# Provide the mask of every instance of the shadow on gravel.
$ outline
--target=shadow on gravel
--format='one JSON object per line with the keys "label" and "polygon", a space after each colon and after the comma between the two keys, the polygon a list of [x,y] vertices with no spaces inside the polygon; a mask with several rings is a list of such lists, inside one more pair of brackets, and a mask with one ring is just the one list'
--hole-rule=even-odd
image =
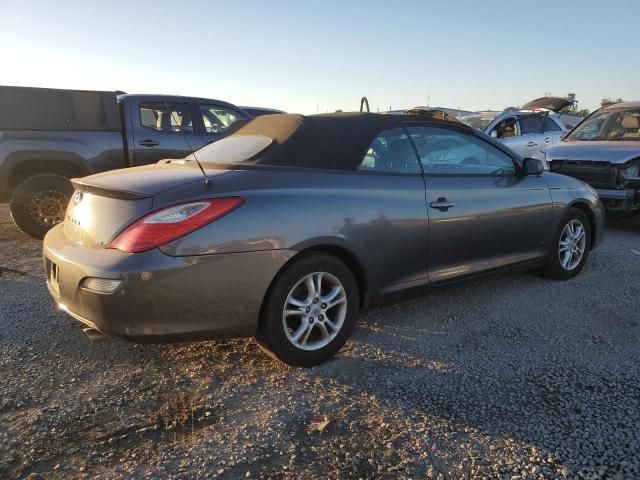
{"label": "shadow on gravel", "polygon": [[[613,230],[623,232],[638,233],[640,236],[640,214],[632,217],[607,217],[607,230]],[[605,235],[606,237],[606,230]]]}
{"label": "shadow on gravel", "polygon": [[[183,471],[185,478],[196,478],[196,464],[206,473],[222,471],[222,478],[241,478],[250,469],[256,477],[282,477],[286,471],[291,478],[362,478],[425,477],[426,470],[449,478],[483,476],[490,478],[511,475],[552,478],[582,474],[587,478],[612,477],[621,471],[634,478],[629,462],[639,464],[640,437],[640,330],[638,322],[639,264],[628,259],[640,226],[639,219],[611,219],[609,233],[578,279],[554,283],[530,273],[509,273],[434,290],[423,296],[381,306],[363,315],[351,339],[336,359],[309,370],[289,368],[269,359],[251,339],[183,344],[138,346],[117,340],[90,345],[76,321],[54,311],[42,279],[11,274],[2,284],[0,346],[3,380],[0,384],[0,478],[22,477],[37,471],[47,477],[76,478],[81,470],[92,476],[169,478]],[[12,243],[11,268],[22,269],[21,252],[37,252],[39,244]],[[41,269],[36,255],[27,265],[26,272]]]}
{"label": "shadow on gravel", "polygon": [[[640,330],[636,321],[627,314],[605,316],[611,307],[604,303],[601,317],[596,306],[588,312],[576,311],[566,299],[579,282],[554,283],[555,289],[547,289],[548,280],[518,273],[436,290],[424,298],[407,303],[406,308],[419,314],[397,317],[392,306],[372,312],[340,359],[317,369],[327,382],[335,378],[347,388],[347,396],[374,398],[382,411],[401,412],[407,417],[433,424],[444,422],[446,426],[443,436],[478,445],[477,456],[432,459],[443,474],[462,463],[462,470],[474,472],[479,457],[491,458],[492,454],[484,449],[488,437],[511,456],[514,467],[520,463],[534,463],[537,474],[565,476],[568,472],[596,478],[631,473],[638,458],[640,412],[637,407],[640,400],[640,348]],[[417,454],[432,441],[417,434],[418,448],[409,441],[398,445]],[[501,300],[501,309],[488,311],[487,305],[497,300],[501,292],[509,289],[512,298]],[[507,465],[493,473],[520,473]],[[469,308],[448,309],[452,302],[461,302]],[[527,298],[544,287],[546,296]],[[395,322],[377,320],[394,317]]]}

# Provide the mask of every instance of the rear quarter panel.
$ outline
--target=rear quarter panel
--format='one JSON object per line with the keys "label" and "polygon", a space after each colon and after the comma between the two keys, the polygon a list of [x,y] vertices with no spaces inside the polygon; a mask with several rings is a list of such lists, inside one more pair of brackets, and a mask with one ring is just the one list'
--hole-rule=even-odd
{"label": "rear quarter panel", "polygon": [[232,195],[242,196],[247,202],[237,210],[207,226],[161,248],[166,254],[176,256],[217,254],[250,251],[289,249],[299,251],[318,246],[332,246],[342,248],[352,253],[362,265],[369,282],[369,290],[374,291],[392,285],[422,282],[426,278],[427,218],[423,179],[418,175],[383,175],[318,171],[298,171],[274,169],[233,171],[218,180],[214,179],[208,187],[202,183],[183,186],[157,196],[154,202],[154,208],[182,202],[187,199]]}

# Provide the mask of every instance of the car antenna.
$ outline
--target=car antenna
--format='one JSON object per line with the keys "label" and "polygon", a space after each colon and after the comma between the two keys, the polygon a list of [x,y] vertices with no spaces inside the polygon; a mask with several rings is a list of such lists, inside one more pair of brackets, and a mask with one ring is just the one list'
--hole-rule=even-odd
{"label": "car antenna", "polygon": [[185,134],[181,124],[174,115],[172,111],[169,106],[168,102],[165,99],[164,104],[171,117],[178,127],[191,153],[194,159],[203,175],[205,179],[205,184],[209,185],[210,181],[202,165],[197,158],[195,151],[190,144]]}

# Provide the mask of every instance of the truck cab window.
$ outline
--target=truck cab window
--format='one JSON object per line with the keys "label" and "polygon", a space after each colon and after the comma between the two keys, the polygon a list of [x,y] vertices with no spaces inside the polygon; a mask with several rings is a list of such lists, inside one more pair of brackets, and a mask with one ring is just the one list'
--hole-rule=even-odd
{"label": "truck cab window", "polygon": [[213,105],[200,105],[200,109],[202,116],[204,126],[206,133],[222,133],[226,131],[228,127],[241,118],[242,118],[239,113],[231,109],[225,107]]}
{"label": "truck cab window", "polygon": [[148,128],[159,131],[192,133],[194,131],[193,126],[193,121],[187,103],[169,103],[170,111],[168,111],[164,102],[140,103],[140,118],[142,126]]}

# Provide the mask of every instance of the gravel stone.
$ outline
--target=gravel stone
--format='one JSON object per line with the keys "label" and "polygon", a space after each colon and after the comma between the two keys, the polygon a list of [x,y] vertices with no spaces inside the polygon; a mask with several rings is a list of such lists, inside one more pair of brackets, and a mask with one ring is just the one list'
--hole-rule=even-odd
{"label": "gravel stone", "polygon": [[381,306],[362,315],[350,341],[334,360],[308,370],[290,368],[268,358],[251,339],[164,345],[136,345],[116,340],[91,345],[76,322],[56,309],[46,290],[41,261],[41,243],[23,236],[11,225],[6,205],[0,207],[0,478],[154,478],[384,479],[389,478],[640,479],[640,286],[640,219],[610,219],[603,244],[595,250],[582,274],[569,282],[553,282],[530,272],[506,273],[435,290],[420,297]]}

